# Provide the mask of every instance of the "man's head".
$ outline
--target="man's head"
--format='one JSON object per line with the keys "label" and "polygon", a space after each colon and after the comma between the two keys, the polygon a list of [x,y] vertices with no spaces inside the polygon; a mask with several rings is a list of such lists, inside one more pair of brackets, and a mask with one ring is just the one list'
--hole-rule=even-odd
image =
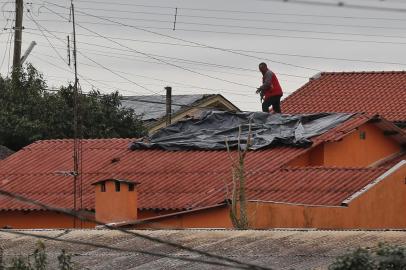
{"label": "man's head", "polygon": [[259,64],[259,69],[263,75],[264,74],[265,74],[268,69],[266,63],[263,62]]}

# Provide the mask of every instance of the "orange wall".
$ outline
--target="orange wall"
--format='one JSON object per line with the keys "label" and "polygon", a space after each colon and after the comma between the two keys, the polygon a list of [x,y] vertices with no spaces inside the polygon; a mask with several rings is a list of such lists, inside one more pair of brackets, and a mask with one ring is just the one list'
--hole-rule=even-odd
{"label": "orange wall", "polygon": [[[47,228],[51,229],[60,228],[73,228],[73,218],[66,215],[48,211],[0,211],[0,228],[7,226],[17,229],[32,229]],[[139,211],[138,214],[139,219],[149,218],[150,217],[168,214],[175,211],[146,211]],[[85,222],[81,225],[80,221],[77,221],[77,228],[94,228],[96,224]]]}
{"label": "orange wall", "polygon": [[[74,226],[73,218],[70,216],[53,212],[47,211],[4,211],[0,213],[0,227],[3,228],[6,226],[17,229],[32,229],[47,228],[51,229],[60,228],[73,228]],[[94,224],[87,222],[81,222],[77,219],[77,228],[93,228],[96,226]]]}
{"label": "orange wall", "polygon": [[319,145],[302,155],[297,158],[296,158],[289,163],[289,166],[296,166],[300,167],[311,166],[323,166],[324,162],[324,145]]}
{"label": "orange wall", "polygon": [[[365,124],[356,131],[342,139],[340,142],[325,143],[325,147],[324,162],[325,166],[343,166],[364,167],[400,151],[401,151],[401,146],[395,141],[389,137],[383,135],[383,131],[372,124]],[[360,139],[360,133],[365,131],[366,139]]]}
{"label": "orange wall", "polygon": [[[290,162],[288,166],[298,166],[302,167],[307,166],[318,166],[359,167],[365,167],[401,151],[401,146],[395,141],[389,137],[383,135],[383,131],[372,124],[365,124],[341,140],[336,142],[328,142],[323,145],[318,146]],[[361,139],[360,135],[363,131],[365,134],[365,139]]]}
{"label": "orange wall", "polygon": [[255,213],[252,226],[255,228],[318,228],[327,229],[347,229],[352,228],[363,229],[406,228],[406,186],[405,182],[406,170],[405,164],[401,168],[355,199],[346,207],[334,207],[312,206],[294,205],[273,203],[257,202],[253,202],[249,204],[249,213]]}
{"label": "orange wall", "polygon": [[149,228],[156,229],[162,229],[195,228],[233,228],[231,221],[229,217],[229,207],[223,207],[219,208],[208,209],[196,212],[189,213],[171,217],[159,219],[158,221],[146,224],[137,225],[132,227],[139,229]]}
{"label": "orange wall", "polygon": [[101,192],[101,185],[100,183],[95,186],[95,204],[96,220],[104,223],[119,222],[133,220],[137,220],[137,188],[133,191],[128,190],[129,187],[127,183],[120,182],[120,191],[116,192],[115,189],[115,181],[105,181],[106,192]]}

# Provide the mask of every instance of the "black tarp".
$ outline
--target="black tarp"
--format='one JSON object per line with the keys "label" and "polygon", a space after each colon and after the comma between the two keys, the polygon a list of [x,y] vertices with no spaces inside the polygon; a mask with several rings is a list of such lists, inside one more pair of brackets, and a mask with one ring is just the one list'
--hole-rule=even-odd
{"label": "black tarp", "polygon": [[287,145],[299,147],[305,147],[312,144],[310,138],[323,133],[335,127],[350,118],[354,114],[332,113],[304,114],[293,115],[283,114],[272,114],[260,112],[247,112],[237,113],[227,112],[211,111],[203,114],[200,119],[191,119],[178,122],[162,129],[149,137],[133,142],[130,147],[131,150],[142,149],[162,149],[171,151],[188,150],[217,150],[226,149],[225,139],[231,148],[236,148],[238,144],[239,127],[241,127],[241,142],[245,145],[248,135],[249,125],[251,126],[252,142],[250,149],[255,150],[261,149],[277,145]]}

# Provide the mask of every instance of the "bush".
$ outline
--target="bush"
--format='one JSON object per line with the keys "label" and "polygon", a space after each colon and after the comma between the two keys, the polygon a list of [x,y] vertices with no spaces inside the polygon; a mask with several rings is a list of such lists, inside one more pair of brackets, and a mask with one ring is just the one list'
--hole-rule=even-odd
{"label": "bush", "polygon": [[[45,246],[42,242],[38,242],[37,247],[34,252],[26,257],[20,255],[20,256],[12,258],[9,266],[6,266],[3,260],[1,262],[0,269],[15,270],[46,270],[48,264]],[[67,254],[63,249],[58,257],[58,262],[59,268],[57,269],[64,270],[75,270],[74,265],[71,259],[71,255]]]}
{"label": "bush", "polygon": [[390,244],[381,244],[374,250],[370,250],[363,248],[359,248],[354,251],[339,257],[329,266],[329,270],[406,270],[406,251],[404,247],[388,245]]}

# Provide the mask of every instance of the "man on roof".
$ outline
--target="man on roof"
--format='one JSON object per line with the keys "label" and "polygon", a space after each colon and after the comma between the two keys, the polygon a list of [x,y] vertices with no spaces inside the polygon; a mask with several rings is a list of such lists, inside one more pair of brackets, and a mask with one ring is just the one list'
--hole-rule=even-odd
{"label": "man on roof", "polygon": [[263,84],[257,89],[256,93],[259,93],[262,104],[262,112],[269,112],[269,107],[272,106],[273,111],[276,113],[281,113],[280,101],[283,94],[282,89],[276,76],[272,71],[268,69],[267,64],[263,62],[259,64],[259,69],[263,76]]}

